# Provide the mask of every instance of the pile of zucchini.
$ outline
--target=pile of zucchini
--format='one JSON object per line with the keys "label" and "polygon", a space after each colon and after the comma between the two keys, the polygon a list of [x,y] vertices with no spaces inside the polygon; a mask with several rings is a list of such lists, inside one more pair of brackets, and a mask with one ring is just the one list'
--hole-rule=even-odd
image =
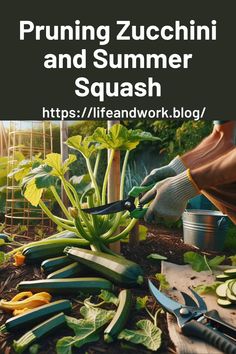
{"label": "pile of zucchini", "polygon": [[[143,271],[139,265],[124,258],[124,257],[109,255],[101,252],[97,252],[75,247],[65,247],[64,252],[65,256],[58,256],[58,249],[50,249],[50,256],[54,253],[56,257],[44,260],[41,264],[41,268],[47,275],[47,279],[20,282],[17,288],[21,291],[30,291],[35,292],[46,291],[52,294],[75,294],[81,292],[99,293],[101,289],[105,289],[111,291],[113,290],[113,284],[127,288],[139,285],[143,283]],[[42,255],[40,252],[40,246],[35,246],[26,250],[24,254],[26,258],[30,256],[30,260],[41,259],[46,248],[41,249]],[[49,254],[48,250],[47,255]]]}
{"label": "pile of zucchini", "polygon": [[[112,342],[118,335],[124,327],[128,319],[132,305],[132,296],[131,292],[128,288],[142,284],[143,280],[143,271],[139,265],[120,256],[109,255],[101,252],[97,252],[75,247],[64,247],[55,245],[45,246],[36,245],[38,246],[26,247],[23,253],[26,258],[27,263],[37,262],[41,261],[41,269],[47,275],[46,279],[27,281],[20,282],[16,288],[20,291],[30,291],[34,293],[45,291],[53,295],[75,295],[80,293],[91,294],[98,294],[103,290],[114,291],[114,284],[127,289],[119,291],[119,304],[115,316],[108,326],[104,331],[104,340],[108,343]],[[65,314],[71,310],[72,306],[69,300],[60,300],[40,307],[21,315],[8,319],[2,327],[0,327],[0,332],[14,332],[22,328],[30,328],[34,325],[37,325],[12,344],[17,353],[22,353],[34,342],[62,325],[66,324],[66,319]],[[54,257],[48,259],[45,257]]]}
{"label": "pile of zucchini", "polygon": [[216,280],[223,282],[216,289],[216,294],[218,297],[217,301],[218,305],[222,306],[223,307],[228,307],[234,304],[236,304],[236,269],[226,269],[223,274],[220,274],[216,276]]}
{"label": "pile of zucchini", "polygon": [[72,303],[68,300],[59,300],[39,307],[29,311],[17,316],[9,318],[0,328],[0,333],[10,332],[11,333],[16,333],[20,330],[30,328],[33,326],[36,326],[27,332],[16,341],[14,341],[13,346],[16,353],[23,353],[32,344],[45,335],[50,333],[60,327],[66,323],[65,314],[69,313],[72,309]]}

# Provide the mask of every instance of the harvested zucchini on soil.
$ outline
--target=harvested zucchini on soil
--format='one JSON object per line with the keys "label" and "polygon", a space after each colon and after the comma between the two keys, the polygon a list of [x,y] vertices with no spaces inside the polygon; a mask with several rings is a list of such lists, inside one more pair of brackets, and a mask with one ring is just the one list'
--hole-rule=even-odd
{"label": "harvested zucchini on soil", "polygon": [[41,267],[43,271],[47,274],[51,273],[70,264],[74,263],[73,262],[69,257],[65,256],[59,256],[61,257],[56,257],[48,259],[42,262]]}
{"label": "harvested zucchini on soil", "polygon": [[60,313],[53,317],[52,317],[44,322],[33,328],[33,329],[26,333],[16,341],[13,342],[13,347],[15,351],[15,352],[20,354],[24,352],[28,347],[39,339],[40,339],[44,336],[49,334],[53,331],[57,329],[66,323],[66,321],[64,313]]}
{"label": "harvested zucchini on soil", "polygon": [[24,290],[35,292],[46,291],[51,294],[55,294],[59,295],[64,294],[73,294],[84,293],[99,294],[102,289],[110,291],[113,291],[113,284],[109,281],[103,278],[88,277],[86,278],[81,278],[59,279],[47,279],[28,281],[23,281],[18,284],[17,289],[21,291],[26,291]]}
{"label": "harvested zucchini on soil", "polygon": [[104,333],[104,341],[108,343],[109,343],[115,340],[121,331],[123,330],[126,323],[129,317],[130,311],[131,311],[132,301],[132,295],[130,290],[126,289],[127,290],[122,290],[119,295],[119,305],[113,319],[105,330]]}
{"label": "harvested zucchini on soil", "polygon": [[46,277],[49,279],[54,279],[71,278],[80,275],[85,275],[86,273],[86,269],[83,265],[79,265],[78,262],[74,262],[74,263],[67,265],[67,266],[55,271],[56,272],[51,273]]}
{"label": "harvested zucchini on soil", "polygon": [[74,247],[66,247],[65,252],[70,258],[94,270],[98,273],[104,276],[104,277],[121,286],[130,287],[137,285],[143,284],[143,271],[139,265],[124,258],[106,254],[101,252],[97,252],[86,250],[80,248]]}
{"label": "harvested zucchini on soil", "polygon": [[25,328],[29,328],[39,323],[56,314],[61,312],[65,313],[69,313],[72,309],[72,303],[68,300],[59,300],[54,302],[44,305],[18,316],[9,318],[5,323],[5,324],[0,327],[0,332],[16,332]]}
{"label": "harvested zucchini on soil", "polygon": [[36,244],[28,247],[26,246],[23,251],[22,253],[26,258],[26,262],[28,263],[32,263],[41,262],[44,260],[49,258],[63,256],[63,252],[65,247],[70,246],[77,246],[84,247],[82,246],[87,244],[82,239],[70,238],[61,239],[54,239],[48,240],[47,243],[43,244]]}
{"label": "harvested zucchini on soil", "polygon": [[6,242],[4,243],[8,243],[12,242],[12,240],[8,235],[4,234],[0,234],[0,240],[2,240]]}

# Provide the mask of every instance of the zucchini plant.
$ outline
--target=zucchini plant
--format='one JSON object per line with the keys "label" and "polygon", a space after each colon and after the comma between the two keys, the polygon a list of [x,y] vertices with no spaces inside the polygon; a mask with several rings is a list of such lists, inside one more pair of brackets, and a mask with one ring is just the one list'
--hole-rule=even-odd
{"label": "zucchini plant", "polygon": [[[152,142],[160,139],[150,133],[139,130],[129,130],[124,126],[116,124],[108,131],[104,128],[100,127],[95,130],[93,134],[84,138],[79,135],[70,137],[66,142],[70,149],[80,153],[85,160],[90,182],[83,194],[79,194],[76,185],[66,179],[65,174],[69,170],[72,163],[76,163],[76,155],[70,154],[68,159],[62,163],[61,159],[61,155],[57,153],[49,153],[44,160],[37,161],[23,169],[20,165],[20,173],[22,192],[25,198],[34,206],[39,206],[50,219],[58,226],[62,229],[75,234],[77,238],[78,246],[85,245],[89,245],[92,250],[101,251],[111,253],[107,246],[111,243],[127,237],[137,220],[130,218],[129,212],[118,212],[117,214],[105,215],[90,215],[83,212],[83,208],[85,204],[89,207],[99,206],[107,203],[107,190],[108,180],[115,152],[117,150],[123,151],[124,155],[121,171],[120,188],[120,199],[124,199],[124,190],[127,166],[130,151],[136,148],[141,141],[147,140]],[[61,209],[63,217],[53,214],[44,200],[43,196],[45,192],[49,192],[54,197]],[[101,156],[101,151],[105,149],[110,152],[102,185],[98,184],[98,174]],[[64,205],[56,188],[59,182],[63,188],[68,197],[70,204],[69,210]],[[15,176],[19,178],[19,169],[17,168],[11,172],[11,177]],[[120,225],[124,226],[122,231],[118,232]],[[41,240],[40,245],[49,241],[47,240]],[[73,242],[74,246],[76,242],[74,238]]]}

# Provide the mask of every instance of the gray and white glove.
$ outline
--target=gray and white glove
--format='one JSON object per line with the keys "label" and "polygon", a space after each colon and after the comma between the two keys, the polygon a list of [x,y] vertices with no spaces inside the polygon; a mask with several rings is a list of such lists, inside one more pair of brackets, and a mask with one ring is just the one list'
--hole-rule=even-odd
{"label": "gray and white glove", "polygon": [[158,221],[158,218],[160,218],[171,221],[176,221],[180,218],[186,207],[188,200],[201,193],[192,178],[189,170],[188,170],[178,175],[171,177],[159,182],[148,192],[141,198],[140,203],[143,205],[153,200],[148,209],[145,216],[145,221],[150,223],[154,221]]}
{"label": "gray and white glove", "polygon": [[143,186],[149,185],[163,180],[169,177],[172,177],[177,175],[180,173],[184,172],[186,169],[180,157],[178,156],[172,160],[168,165],[158,168],[152,170],[149,175],[145,177],[141,184]]}

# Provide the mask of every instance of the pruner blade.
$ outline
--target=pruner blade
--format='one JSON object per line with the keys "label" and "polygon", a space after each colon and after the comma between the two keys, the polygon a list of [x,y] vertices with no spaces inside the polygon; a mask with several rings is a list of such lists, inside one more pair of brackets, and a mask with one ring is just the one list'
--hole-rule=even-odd
{"label": "pruner blade", "polygon": [[177,301],[171,299],[156,288],[150,280],[148,280],[149,288],[152,294],[161,307],[162,307],[168,312],[175,314],[175,311],[182,307],[181,306]]}
{"label": "pruner blade", "polygon": [[122,200],[106,204],[101,206],[90,208],[82,209],[83,212],[96,215],[105,215],[119,212],[124,211],[132,211],[136,208],[134,202],[134,198],[130,197],[128,199],[124,200]]}
{"label": "pruner blade", "polygon": [[[187,322],[191,319],[196,318],[197,318],[205,313],[207,309],[206,305],[203,299],[201,303],[199,303],[199,308],[193,301],[190,306],[186,305],[184,305],[170,298],[157,289],[149,279],[149,288],[152,294],[160,305],[162,307],[168,312],[174,315],[175,315],[176,318],[180,327],[181,327]],[[195,295],[195,292],[191,292]],[[189,303],[189,298],[188,301]]]}

